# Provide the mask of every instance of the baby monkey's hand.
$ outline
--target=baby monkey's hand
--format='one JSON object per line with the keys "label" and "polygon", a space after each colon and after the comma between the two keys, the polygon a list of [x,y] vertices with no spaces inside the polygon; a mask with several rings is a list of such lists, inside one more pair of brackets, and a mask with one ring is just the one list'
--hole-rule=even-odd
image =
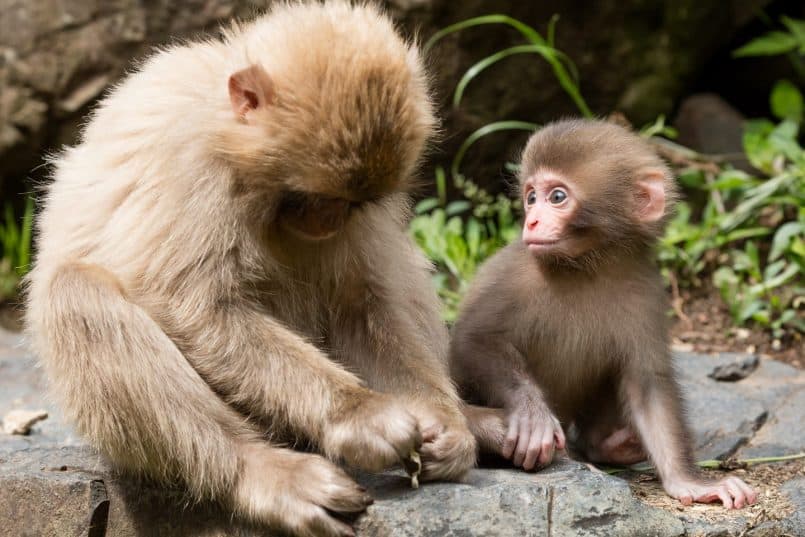
{"label": "baby monkey's hand", "polygon": [[503,445],[502,454],[505,458],[513,460],[514,465],[528,471],[541,467],[547,466],[552,461],[555,449],[564,449],[566,442],[565,436],[560,423],[539,393],[519,394],[511,409],[507,409],[508,419],[508,430]]}

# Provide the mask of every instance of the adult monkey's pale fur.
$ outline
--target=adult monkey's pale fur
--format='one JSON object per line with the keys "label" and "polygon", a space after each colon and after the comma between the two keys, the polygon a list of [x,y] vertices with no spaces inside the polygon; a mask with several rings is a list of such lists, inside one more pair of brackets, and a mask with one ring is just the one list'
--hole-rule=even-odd
{"label": "adult monkey's pale fur", "polygon": [[398,37],[391,22],[374,8],[337,3],[282,5],[251,24],[229,31],[223,40],[173,47],[154,55],[104,99],[84,131],[82,142],[55,160],[55,175],[38,222],[38,258],[29,279],[27,328],[55,389],[79,429],[121,469],[167,482],[182,482],[196,499],[218,499],[243,515],[303,534],[350,535],[351,528],[330,514],[362,511],[372,499],[339,468],[321,456],[278,447],[283,442],[305,441],[329,457],[370,471],[379,470],[421,449],[424,479],[459,479],[474,462],[475,448],[444,363],[447,338],[429,278],[429,265],[405,234],[410,202],[405,191],[434,121],[418,50]]}

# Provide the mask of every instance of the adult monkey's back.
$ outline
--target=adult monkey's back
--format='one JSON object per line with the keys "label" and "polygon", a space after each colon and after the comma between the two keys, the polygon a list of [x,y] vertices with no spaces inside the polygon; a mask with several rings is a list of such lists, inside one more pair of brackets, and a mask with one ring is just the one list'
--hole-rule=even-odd
{"label": "adult monkey's back", "polygon": [[78,428],[121,469],[163,481],[184,483],[196,499],[215,498],[246,516],[303,534],[351,534],[351,528],[330,514],[362,511],[372,499],[339,469],[322,456],[276,447],[280,442],[307,442],[327,456],[372,471],[394,464],[420,448],[424,479],[459,479],[474,462],[475,448],[444,365],[447,339],[425,261],[406,236],[409,180],[434,122],[418,50],[398,37],[390,21],[373,8],[340,3],[281,6],[251,24],[229,31],[223,40],[174,47],[154,55],[104,99],[84,131],[82,142],[59,156],[38,224],[38,258],[29,279],[27,327],[56,391]]}

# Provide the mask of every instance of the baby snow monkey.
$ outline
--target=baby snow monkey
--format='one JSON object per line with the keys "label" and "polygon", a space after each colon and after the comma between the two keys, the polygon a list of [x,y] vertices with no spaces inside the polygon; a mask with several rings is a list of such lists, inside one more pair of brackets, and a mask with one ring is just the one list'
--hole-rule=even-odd
{"label": "baby snow monkey", "polygon": [[565,428],[573,424],[578,433],[573,445],[589,461],[628,464],[650,457],[668,494],[684,503],[720,501],[730,509],[756,502],[756,492],[735,476],[714,482],[702,478],[693,464],[691,438],[683,419],[683,405],[669,350],[664,285],[654,261],[654,248],[676,196],[675,182],[666,166],[640,137],[615,124],[588,120],[566,120],[546,126],[530,138],[521,160],[520,189],[525,215],[521,239],[503,249],[482,267],[464,302],[453,335],[450,357],[452,375],[469,401],[493,408],[467,407],[466,414],[482,448],[501,455],[527,470],[550,463],[555,451],[566,446]]}

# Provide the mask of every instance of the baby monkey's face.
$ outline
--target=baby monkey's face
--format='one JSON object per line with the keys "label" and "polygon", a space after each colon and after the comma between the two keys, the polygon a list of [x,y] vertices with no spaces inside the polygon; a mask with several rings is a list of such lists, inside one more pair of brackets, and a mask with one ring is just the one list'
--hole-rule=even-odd
{"label": "baby monkey's face", "polygon": [[665,210],[664,172],[660,169],[650,168],[603,173],[597,172],[594,159],[591,166],[566,172],[540,166],[522,181],[522,193],[525,216],[522,233],[523,242],[535,257],[552,260],[580,260],[589,256],[598,257],[619,247],[627,250],[637,244],[653,241],[654,229],[649,227],[663,217]]}
{"label": "baby monkey's face", "polygon": [[562,174],[542,167],[524,181],[522,191],[525,216],[521,239],[535,256],[550,256],[575,257],[584,253],[588,247],[584,241],[573,233],[571,224],[580,206],[580,202],[577,190],[573,182]]}

